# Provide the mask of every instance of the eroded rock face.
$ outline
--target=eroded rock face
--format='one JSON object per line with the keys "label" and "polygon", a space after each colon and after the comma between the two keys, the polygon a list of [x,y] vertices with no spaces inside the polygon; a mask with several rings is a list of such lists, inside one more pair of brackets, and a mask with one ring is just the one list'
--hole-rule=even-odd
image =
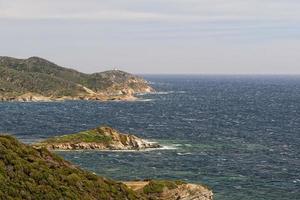
{"label": "eroded rock face", "polygon": [[[50,150],[111,150],[143,150],[151,148],[158,148],[161,146],[156,143],[150,142],[133,135],[121,133],[111,127],[105,126],[94,129],[74,134],[51,138],[40,143],[33,145],[36,147],[45,147]],[[102,141],[99,141],[99,137],[103,137]],[[89,141],[85,141],[87,137]]]}

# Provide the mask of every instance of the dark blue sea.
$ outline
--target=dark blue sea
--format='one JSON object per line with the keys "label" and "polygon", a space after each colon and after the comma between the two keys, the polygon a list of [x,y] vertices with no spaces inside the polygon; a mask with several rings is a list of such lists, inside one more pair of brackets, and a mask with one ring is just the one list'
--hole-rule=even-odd
{"label": "dark blue sea", "polygon": [[145,76],[159,92],[155,94],[141,95],[141,100],[136,102],[90,102],[84,101],[41,103],[0,103],[0,131],[14,135],[26,143],[34,142],[48,137],[77,132],[95,127],[102,124],[106,124],[125,132],[129,132],[150,140],[157,141],[164,145],[165,149],[141,152],[108,152],[90,151],[58,152],[61,156],[82,167],[101,175],[119,180],[152,179],[178,179],[190,182],[207,184],[215,192],[215,200],[300,200],[300,76],[185,76]]}

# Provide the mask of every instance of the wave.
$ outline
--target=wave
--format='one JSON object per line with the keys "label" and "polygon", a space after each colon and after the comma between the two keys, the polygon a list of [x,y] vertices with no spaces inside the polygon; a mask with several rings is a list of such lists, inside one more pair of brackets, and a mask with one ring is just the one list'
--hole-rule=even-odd
{"label": "wave", "polygon": [[178,148],[172,145],[162,145],[162,147],[156,149],[159,150],[174,150],[178,149]]}
{"label": "wave", "polygon": [[160,91],[156,92],[142,93],[138,93],[137,96],[152,95],[161,95],[176,94],[183,94],[187,92],[185,91]]}
{"label": "wave", "polygon": [[180,152],[176,154],[182,156],[187,155],[192,155],[192,153],[191,152],[181,153]]}
{"label": "wave", "polygon": [[153,99],[139,99],[135,100],[135,102],[147,102],[156,101]]}

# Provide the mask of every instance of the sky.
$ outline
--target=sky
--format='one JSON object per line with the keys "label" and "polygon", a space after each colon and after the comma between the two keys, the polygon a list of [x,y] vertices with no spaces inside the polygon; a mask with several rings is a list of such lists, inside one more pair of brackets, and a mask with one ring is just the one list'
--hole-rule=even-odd
{"label": "sky", "polygon": [[132,0],[0,0],[0,55],[21,58],[36,56],[45,58],[59,65],[76,69],[83,72],[90,73],[116,68],[133,73],[144,74],[300,74],[300,0],[294,0]]}

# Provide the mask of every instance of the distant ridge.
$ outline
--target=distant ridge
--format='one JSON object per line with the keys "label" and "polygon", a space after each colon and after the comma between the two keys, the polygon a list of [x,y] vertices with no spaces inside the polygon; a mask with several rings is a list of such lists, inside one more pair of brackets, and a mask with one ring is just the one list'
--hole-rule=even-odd
{"label": "distant ridge", "polygon": [[138,93],[145,93],[155,91],[143,78],[118,70],[113,70],[90,74],[82,73],[73,69],[62,67],[45,59],[37,57],[31,57],[27,59],[20,59],[0,56],[0,100],[5,101],[35,101],[68,100],[134,100],[133,94]]}

